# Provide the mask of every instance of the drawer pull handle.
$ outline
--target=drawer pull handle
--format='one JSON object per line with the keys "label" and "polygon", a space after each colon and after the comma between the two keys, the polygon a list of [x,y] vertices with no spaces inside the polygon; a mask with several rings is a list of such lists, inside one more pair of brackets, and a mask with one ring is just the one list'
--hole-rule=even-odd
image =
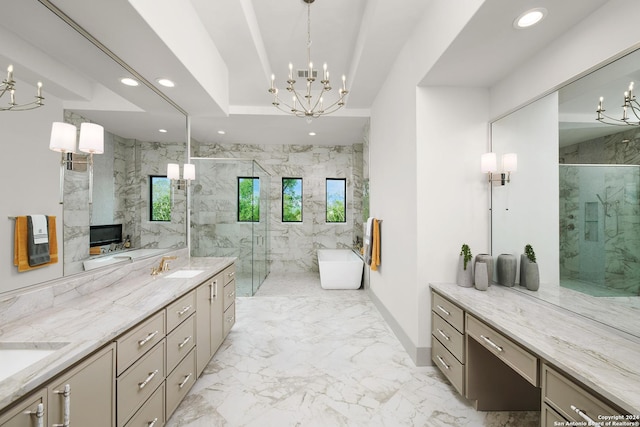
{"label": "drawer pull handle", "polygon": [[227,275],[230,277],[231,277],[235,276],[235,272],[231,272]]}
{"label": "drawer pull handle", "polygon": [[481,338],[492,347],[498,351],[498,352],[502,352],[504,351],[503,348],[494,343],[490,338],[483,336],[485,335],[480,335]]}
{"label": "drawer pull handle", "polygon": [[227,295],[229,297],[227,298],[231,298],[234,297],[235,293],[236,292],[231,292]]}
{"label": "drawer pull handle", "polygon": [[599,423],[597,423],[590,418],[587,414],[580,409],[575,406],[576,405],[570,405],[571,409],[574,411],[590,425],[597,426],[602,425]]}
{"label": "drawer pull handle", "polygon": [[450,316],[451,316],[451,313],[444,308],[440,305],[437,305],[437,308],[442,311],[445,315]]}
{"label": "drawer pull handle", "polygon": [[148,427],[154,427],[156,424],[158,420],[158,418],[155,418],[154,420],[148,423]]}
{"label": "drawer pull handle", "polygon": [[442,330],[438,328],[437,330],[442,337],[446,340],[449,341],[450,339],[451,338],[447,336]]}
{"label": "drawer pull handle", "polygon": [[181,316],[188,312],[192,307],[190,304],[189,306],[183,307],[183,309],[182,310],[177,312],[178,316]]}
{"label": "drawer pull handle", "polygon": [[192,375],[192,373],[189,373],[185,378],[182,383],[179,384],[179,387],[180,389],[184,387],[187,383]]}
{"label": "drawer pull handle", "polygon": [[25,411],[24,414],[27,415],[31,415],[35,416],[36,420],[36,422],[35,426],[38,427],[44,427],[43,421],[44,419],[44,405],[41,403],[39,403],[35,411]]}
{"label": "drawer pull handle", "polygon": [[67,383],[62,391],[55,390],[54,393],[62,395],[64,399],[63,404],[63,424],[52,424],[52,427],[70,427],[70,398],[71,400],[70,393],[70,385]]}
{"label": "drawer pull handle", "polygon": [[436,355],[436,356],[438,360],[443,366],[446,370],[450,370],[450,366],[446,363],[442,357],[438,355]]}
{"label": "drawer pull handle", "polygon": [[232,323],[234,320],[234,316],[230,316],[227,318],[227,322],[229,323]]}
{"label": "drawer pull handle", "polygon": [[[210,282],[210,300],[213,301],[217,296],[218,281],[217,280]],[[215,294],[214,291],[214,286],[215,288]]]}
{"label": "drawer pull handle", "polygon": [[154,332],[149,334],[143,339],[138,341],[139,346],[143,346],[144,345],[155,337],[159,332],[160,331],[156,331]]}
{"label": "drawer pull handle", "polygon": [[156,369],[155,371],[151,372],[147,378],[142,382],[139,383],[139,389],[143,389],[149,382],[153,380],[154,377],[158,374],[159,370]]}
{"label": "drawer pull handle", "polygon": [[179,349],[182,349],[192,338],[192,336],[189,336],[185,338],[183,342],[182,342],[178,345]]}

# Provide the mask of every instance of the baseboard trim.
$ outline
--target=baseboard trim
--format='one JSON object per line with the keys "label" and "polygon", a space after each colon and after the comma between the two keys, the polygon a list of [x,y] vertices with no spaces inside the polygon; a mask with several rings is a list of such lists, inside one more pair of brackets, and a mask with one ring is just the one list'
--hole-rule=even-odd
{"label": "baseboard trim", "polygon": [[416,366],[432,366],[433,364],[431,358],[431,347],[418,347],[414,345],[412,341],[384,305],[370,288],[366,290],[370,298],[384,319],[398,339],[405,350],[414,362]]}

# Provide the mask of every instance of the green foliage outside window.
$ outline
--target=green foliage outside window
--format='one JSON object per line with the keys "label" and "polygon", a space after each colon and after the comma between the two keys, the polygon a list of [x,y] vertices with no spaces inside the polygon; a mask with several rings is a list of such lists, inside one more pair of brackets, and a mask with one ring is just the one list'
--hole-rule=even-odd
{"label": "green foliage outside window", "polygon": [[282,222],[302,222],[302,178],[282,178]]}
{"label": "green foliage outside window", "polygon": [[346,222],[346,179],[334,179],[326,178],[326,222]]}
{"label": "green foliage outside window", "polygon": [[171,221],[171,193],[170,180],[165,176],[150,176],[150,221]]}
{"label": "green foliage outside window", "polygon": [[238,177],[238,222],[260,222],[260,179],[251,177]]}

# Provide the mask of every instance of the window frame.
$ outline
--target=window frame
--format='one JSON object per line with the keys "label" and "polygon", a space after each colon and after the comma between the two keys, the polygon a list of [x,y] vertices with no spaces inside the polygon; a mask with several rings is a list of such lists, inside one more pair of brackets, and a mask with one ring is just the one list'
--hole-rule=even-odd
{"label": "window frame", "polygon": [[[148,213],[150,222],[171,222],[172,210],[171,192],[172,192],[171,184],[171,180],[165,175],[149,175],[149,208]],[[157,179],[161,179],[166,180],[168,184],[169,198],[169,219],[154,219],[154,181]]]}
{"label": "window frame", "polygon": [[[253,176],[237,176],[237,191],[236,195],[237,209],[237,214],[236,216],[237,222],[244,223],[260,223],[260,178]],[[252,208],[251,210],[252,216],[252,220],[245,220],[240,218],[241,211],[240,206],[241,206],[240,189],[241,180],[252,180],[252,195],[251,204]],[[255,184],[256,180],[258,183],[258,192],[257,205],[253,196],[254,196],[255,192]],[[257,219],[253,217],[255,212],[255,207],[257,206],[258,212]]]}
{"label": "window frame", "polygon": [[[303,204],[303,196],[304,186],[302,177],[282,177],[281,200],[281,221],[284,223],[302,223],[304,218],[303,213],[304,209]],[[285,186],[284,184],[285,180],[294,180],[299,181],[300,185],[300,191],[299,195],[300,201],[300,220],[285,220]]]}
{"label": "window frame", "polygon": [[[347,223],[347,182],[346,178],[325,178],[325,222],[329,224],[334,224]],[[330,181],[342,181],[343,185],[344,193],[343,205],[344,219],[341,221],[333,221],[329,220],[329,208],[330,204],[329,197],[330,195],[328,186]]]}

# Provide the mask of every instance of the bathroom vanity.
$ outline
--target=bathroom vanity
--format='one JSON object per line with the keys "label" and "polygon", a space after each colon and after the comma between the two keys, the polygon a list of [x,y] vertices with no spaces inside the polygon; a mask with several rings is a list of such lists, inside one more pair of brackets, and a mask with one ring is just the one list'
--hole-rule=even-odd
{"label": "bathroom vanity", "polygon": [[221,344],[235,322],[235,258],[189,258],[176,261],[176,268],[154,276],[147,273],[126,279],[4,325],[0,331],[0,358],[12,350],[25,348],[26,355],[43,351],[41,358],[0,378],[0,427],[83,426],[161,427],[171,415]]}
{"label": "bathroom vanity", "polygon": [[541,410],[541,426],[579,425],[567,422],[583,422],[587,425],[606,425],[607,421],[628,422],[620,425],[640,425],[640,370],[637,363],[637,356],[640,352],[640,342],[635,338],[537,299],[501,286],[493,286],[484,292],[451,284],[431,284],[432,318],[432,360],[460,394],[470,400],[477,410]]}

